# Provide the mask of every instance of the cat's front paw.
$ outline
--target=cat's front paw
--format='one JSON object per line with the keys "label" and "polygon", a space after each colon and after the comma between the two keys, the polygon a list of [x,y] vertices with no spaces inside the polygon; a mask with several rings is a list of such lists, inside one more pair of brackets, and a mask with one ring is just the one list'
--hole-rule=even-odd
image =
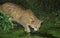
{"label": "cat's front paw", "polygon": [[25,29],[25,32],[30,33],[31,31],[27,29]]}

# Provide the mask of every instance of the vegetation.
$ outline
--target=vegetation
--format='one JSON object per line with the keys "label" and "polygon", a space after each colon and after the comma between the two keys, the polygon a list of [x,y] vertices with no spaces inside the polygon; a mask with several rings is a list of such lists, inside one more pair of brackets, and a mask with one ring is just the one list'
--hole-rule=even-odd
{"label": "vegetation", "polygon": [[11,21],[9,20],[7,15],[2,12],[0,12],[0,30],[2,30],[6,32],[10,31],[8,30],[11,29],[12,25],[13,25]]}
{"label": "vegetation", "polygon": [[[3,4],[5,2],[11,2],[16,4],[21,5],[27,9],[31,9],[34,13],[37,18],[40,19],[44,20],[44,22],[43,22],[39,31],[40,32],[34,32],[36,33],[32,32],[29,34],[24,32],[23,26],[22,28],[20,25],[19,25],[15,23],[13,24],[13,23],[10,19],[9,21],[8,15],[7,15],[2,12],[0,12],[0,31],[1,29],[0,34],[0,38],[60,38],[60,4],[59,6],[60,1],[58,0],[16,0],[18,1],[14,0],[1,0],[0,3],[1,4]],[[15,26],[12,30],[12,24]],[[17,25],[19,26],[16,26]]]}

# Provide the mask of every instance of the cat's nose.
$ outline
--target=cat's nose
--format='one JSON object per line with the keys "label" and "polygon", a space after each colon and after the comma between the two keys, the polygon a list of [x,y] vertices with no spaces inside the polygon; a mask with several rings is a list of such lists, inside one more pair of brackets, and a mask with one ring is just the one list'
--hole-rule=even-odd
{"label": "cat's nose", "polygon": [[39,31],[39,28],[34,28],[34,31]]}
{"label": "cat's nose", "polygon": [[34,31],[37,31],[37,28],[34,28]]}

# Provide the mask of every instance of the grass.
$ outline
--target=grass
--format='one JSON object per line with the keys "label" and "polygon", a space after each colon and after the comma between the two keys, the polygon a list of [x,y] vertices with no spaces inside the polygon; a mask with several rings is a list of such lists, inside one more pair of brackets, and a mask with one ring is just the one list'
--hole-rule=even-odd
{"label": "grass", "polygon": [[[42,24],[40,28],[39,32],[31,32],[31,33],[27,33],[24,30],[24,28],[20,25],[16,23],[14,23],[14,29],[11,29],[11,21],[10,20],[9,21],[7,15],[1,12],[0,12],[0,27],[1,27],[0,29],[2,28],[2,30],[0,31],[0,38],[60,38],[60,11],[59,10],[55,10],[55,9],[53,10],[53,7],[52,10],[49,10],[49,8],[46,8],[46,11],[42,1],[41,1],[41,4],[40,1],[39,2],[37,2],[37,6],[35,6],[33,5],[34,1],[31,0],[31,3],[28,2],[29,0],[27,2],[26,1],[24,2],[24,0],[22,0],[20,1],[18,0],[18,3],[15,0],[12,0],[15,1],[17,4],[19,3],[20,4],[20,2],[21,2],[22,5],[27,8],[30,8],[34,13],[36,17],[39,19],[41,19],[45,21]],[[1,31],[4,30],[5,27],[6,25],[6,28],[5,31]],[[1,17],[3,17],[3,20],[1,20]],[[51,6],[49,5],[48,7]],[[38,3],[40,3],[39,5]],[[29,3],[27,4],[27,3]],[[49,3],[49,4],[51,4]],[[31,4],[29,5],[29,4]],[[1,15],[1,14],[3,14]],[[18,25],[16,26],[16,25]],[[23,3],[24,2],[24,3]],[[52,10],[53,10],[53,11]],[[55,10],[55,11],[54,11]],[[7,21],[7,22],[6,22]],[[8,30],[7,30],[8,29]],[[6,31],[6,32],[5,32]]]}

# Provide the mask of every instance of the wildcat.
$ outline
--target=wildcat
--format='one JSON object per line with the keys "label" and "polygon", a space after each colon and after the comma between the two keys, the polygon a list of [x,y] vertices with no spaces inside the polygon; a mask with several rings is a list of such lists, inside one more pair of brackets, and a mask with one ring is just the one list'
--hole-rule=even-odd
{"label": "wildcat", "polygon": [[30,9],[25,10],[27,9],[25,9],[21,6],[16,5],[16,4],[11,3],[7,2],[9,3],[5,3],[1,5],[0,6],[0,10],[3,11],[8,15],[9,15],[10,18],[8,19],[11,19],[19,23],[24,27],[25,31],[29,33],[30,31],[31,33],[29,26],[33,28],[35,30],[33,31],[38,31],[41,25],[42,21],[43,20],[39,20],[33,13]]}

